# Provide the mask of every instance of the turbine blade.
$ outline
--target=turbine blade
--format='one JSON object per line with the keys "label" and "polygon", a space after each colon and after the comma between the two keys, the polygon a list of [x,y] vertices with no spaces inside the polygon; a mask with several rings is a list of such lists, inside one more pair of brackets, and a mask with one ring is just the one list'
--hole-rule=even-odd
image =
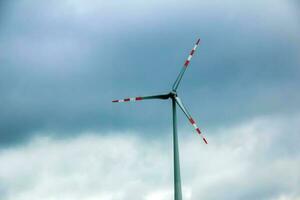
{"label": "turbine blade", "polygon": [[206,139],[202,134],[200,129],[198,127],[195,121],[189,113],[183,104],[179,97],[175,97],[175,100],[178,106],[179,106],[186,116],[191,124],[192,124],[194,128],[197,132],[202,138],[205,143],[208,144],[208,143]]}
{"label": "turbine blade", "polygon": [[193,57],[194,53],[196,50],[200,42],[200,39],[198,39],[194,47],[191,51],[183,66],[183,67],[180,72],[172,87],[172,90],[176,91],[183,76],[189,64],[192,57]]}
{"label": "turbine blade", "polygon": [[115,103],[126,102],[133,101],[137,101],[149,99],[168,99],[169,97],[169,95],[167,94],[162,94],[164,95],[160,95],[146,96],[142,96],[130,98],[127,98],[118,100],[114,100],[111,102]]}

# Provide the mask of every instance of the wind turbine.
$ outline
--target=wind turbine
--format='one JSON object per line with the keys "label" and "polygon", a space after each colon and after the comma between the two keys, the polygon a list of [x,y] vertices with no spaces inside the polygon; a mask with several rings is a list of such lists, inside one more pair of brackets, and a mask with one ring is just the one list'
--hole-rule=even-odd
{"label": "wind turbine", "polygon": [[207,144],[207,140],[205,138],[202,134],[195,121],[189,113],[179,97],[178,98],[177,89],[184,74],[200,42],[200,39],[198,39],[194,47],[191,51],[180,72],[172,87],[172,89],[169,93],[150,96],[142,96],[131,98],[127,98],[119,100],[113,100],[112,102],[116,103],[117,102],[124,102],[137,101],[151,99],[157,99],[166,100],[170,98],[172,101],[172,106],[173,128],[173,148],[174,170],[174,199],[177,200],[182,200],[181,178],[180,173],[179,150],[178,144],[177,127],[176,108],[176,104],[177,104],[186,116],[197,132],[202,138],[205,143]]}

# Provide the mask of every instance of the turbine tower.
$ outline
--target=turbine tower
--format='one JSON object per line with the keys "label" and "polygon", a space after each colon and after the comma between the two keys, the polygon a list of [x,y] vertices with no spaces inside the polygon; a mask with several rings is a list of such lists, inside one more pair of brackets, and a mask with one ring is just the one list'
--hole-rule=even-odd
{"label": "turbine tower", "polygon": [[179,150],[178,142],[177,127],[176,109],[176,105],[178,105],[180,109],[181,109],[188,119],[189,121],[197,132],[202,138],[205,143],[207,144],[207,140],[205,138],[202,134],[195,121],[189,113],[179,97],[178,98],[177,90],[181,80],[198,46],[200,42],[200,39],[198,39],[194,47],[191,51],[180,72],[172,87],[172,89],[169,93],[150,96],[142,96],[131,98],[127,98],[119,100],[113,100],[112,102],[116,103],[117,102],[124,102],[137,101],[151,99],[157,99],[166,100],[170,98],[172,101],[172,107],[173,129],[173,148],[174,170],[174,199],[177,200],[182,200],[181,178],[180,173]]}

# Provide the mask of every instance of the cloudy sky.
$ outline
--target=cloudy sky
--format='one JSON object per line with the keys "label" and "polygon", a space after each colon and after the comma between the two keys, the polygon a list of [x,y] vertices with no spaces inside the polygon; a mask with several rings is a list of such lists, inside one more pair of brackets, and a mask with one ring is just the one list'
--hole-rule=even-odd
{"label": "cloudy sky", "polygon": [[183,79],[178,92],[207,138],[210,145],[204,145],[182,113],[178,112],[183,195],[187,200],[247,199],[270,200],[300,200],[300,92],[300,5],[296,0],[208,1],[191,0],[179,2],[168,0],[137,1],[69,0],[59,1],[13,0],[0,2],[0,200],[95,200],[169,200],[173,199],[171,112],[171,101],[150,101],[122,104],[111,104],[112,99],[168,92],[197,38],[201,37],[201,43]]}

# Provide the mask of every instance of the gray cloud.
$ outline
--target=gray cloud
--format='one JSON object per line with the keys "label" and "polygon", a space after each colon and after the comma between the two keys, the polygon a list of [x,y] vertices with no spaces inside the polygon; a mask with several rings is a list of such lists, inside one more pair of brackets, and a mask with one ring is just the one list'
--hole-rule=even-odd
{"label": "gray cloud", "polygon": [[196,37],[200,36],[202,40],[201,46],[196,54],[180,88],[180,93],[193,114],[203,127],[212,128],[221,125],[231,124],[263,114],[278,114],[297,113],[300,98],[297,92],[299,81],[299,27],[297,17],[297,13],[290,2],[252,1],[242,5],[232,0],[226,4],[219,2],[192,2],[176,5],[169,2],[156,1],[145,3],[130,0],[122,5],[115,2],[52,1],[46,2],[24,1],[7,3],[1,24],[0,37],[1,46],[0,51],[1,66],[0,71],[0,144],[7,145],[29,139],[32,135],[52,132],[63,137],[90,130],[100,132],[127,130],[132,129],[150,135],[159,131],[164,132],[169,128],[170,114],[170,106],[165,102],[145,102],[134,105],[111,105],[111,99],[155,93],[168,90],[174,80]]}
{"label": "gray cloud", "polygon": [[[0,151],[0,185],[6,185],[2,189],[7,196],[1,197],[5,200],[50,199],[104,199],[163,200],[172,199],[172,170],[171,133],[166,137],[161,137],[150,140],[136,133],[113,132],[115,134],[99,134],[89,133],[70,139],[59,140],[46,137],[38,137],[26,144]],[[183,186],[185,199],[255,199],[278,200],[299,200],[300,196],[299,185],[300,176],[299,171],[300,161],[299,152],[295,153],[293,148],[297,148],[299,140],[299,114],[291,117],[262,117],[236,125],[228,127],[221,127],[217,130],[209,130],[216,133],[208,136],[210,145],[204,145],[197,135],[191,135],[184,129],[180,131],[181,163]]]}

